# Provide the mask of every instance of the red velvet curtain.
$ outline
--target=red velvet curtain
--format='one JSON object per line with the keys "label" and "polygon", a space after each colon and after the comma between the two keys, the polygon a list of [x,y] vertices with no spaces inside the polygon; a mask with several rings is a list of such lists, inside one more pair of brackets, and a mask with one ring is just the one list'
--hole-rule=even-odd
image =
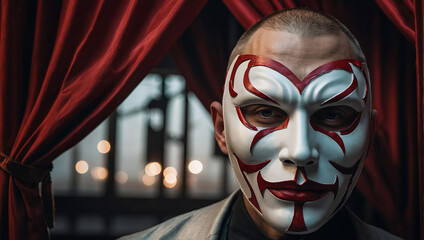
{"label": "red velvet curtain", "polygon": [[[213,100],[221,100],[224,80],[226,71],[227,61],[232,49],[232,44],[228,41],[230,37],[234,35],[233,31],[237,31],[237,29],[232,29],[228,24],[228,18],[231,14],[222,2],[218,1],[209,1],[201,12],[171,49],[170,54],[180,72],[184,75],[189,90],[195,93],[207,110]],[[219,18],[212,17],[219,14]],[[238,39],[233,39],[233,43]]]}
{"label": "red velvet curtain", "polygon": [[[48,239],[47,224],[45,218],[51,214],[44,214],[38,186],[38,181],[44,180],[43,194],[49,196],[49,173],[53,159],[80,140],[109,115],[126,97],[152,68],[157,64],[194,18],[207,0],[134,1],[130,0],[120,1],[50,1],[2,0],[0,8],[0,149],[0,205],[1,209],[0,222],[0,239]],[[43,198],[45,207],[49,205],[49,198]]]}
{"label": "red velvet curtain", "polygon": [[[358,39],[368,60],[372,80],[374,107],[378,110],[376,138],[357,186],[366,199],[373,204],[383,218],[389,231],[409,239],[419,239],[422,223],[419,216],[422,212],[423,202],[418,200],[422,195],[422,154],[422,117],[423,46],[422,1],[376,1],[378,2],[348,0],[344,1],[332,0],[323,1],[315,0],[223,0],[224,3],[244,28],[248,28],[261,17],[279,9],[297,7],[307,7],[324,11],[334,16],[347,25]],[[174,47],[171,52],[178,66],[189,83],[189,88],[195,92],[207,109],[212,100],[220,100],[224,78],[226,57],[236,41],[224,39],[230,37],[218,29],[222,22],[216,19],[210,20],[202,12]],[[228,29],[228,25],[221,28]],[[222,19],[226,16],[220,14]]]}

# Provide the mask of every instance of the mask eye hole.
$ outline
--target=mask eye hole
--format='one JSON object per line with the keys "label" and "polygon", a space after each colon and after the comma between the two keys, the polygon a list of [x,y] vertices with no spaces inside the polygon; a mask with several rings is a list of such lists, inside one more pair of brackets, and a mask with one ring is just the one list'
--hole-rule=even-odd
{"label": "mask eye hole", "polygon": [[255,105],[250,105],[240,108],[244,118],[248,122],[252,125],[256,127],[263,127],[267,128],[274,127],[278,126],[285,122],[288,116],[283,110],[276,107],[265,105],[257,104],[253,104]]}
{"label": "mask eye hole", "polygon": [[328,107],[320,110],[314,113],[311,118],[311,121],[320,127],[326,130],[331,131],[341,131],[347,129],[355,120],[359,113],[352,108],[348,106],[335,106],[333,107]]}

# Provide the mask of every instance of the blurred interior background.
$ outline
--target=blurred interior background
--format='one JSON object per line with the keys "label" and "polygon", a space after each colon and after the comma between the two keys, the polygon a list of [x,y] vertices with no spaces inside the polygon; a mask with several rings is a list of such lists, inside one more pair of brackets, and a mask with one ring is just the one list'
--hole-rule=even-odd
{"label": "blurred interior background", "polygon": [[114,113],[79,143],[56,159],[52,176],[56,202],[56,226],[51,232],[53,239],[112,239],[117,236],[134,232],[149,227],[177,214],[206,205],[223,198],[238,188],[229,163],[216,147],[210,115],[194,94],[186,89],[185,80],[167,58],[160,66],[147,76]]}

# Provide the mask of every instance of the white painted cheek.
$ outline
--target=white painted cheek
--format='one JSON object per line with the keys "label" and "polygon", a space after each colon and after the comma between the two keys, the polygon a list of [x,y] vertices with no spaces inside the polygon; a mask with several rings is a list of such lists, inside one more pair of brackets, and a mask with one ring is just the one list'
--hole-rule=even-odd
{"label": "white painted cheek", "polygon": [[249,164],[254,164],[250,155],[250,144],[256,132],[247,128],[247,127],[242,124],[237,115],[235,108],[228,110],[232,112],[231,114],[227,114],[225,119],[227,147],[233,152],[237,154],[238,157],[244,161]]}
{"label": "white painted cheek", "polygon": [[248,198],[252,197],[252,194],[249,187],[249,183],[251,186],[251,183],[246,182],[246,181],[243,175],[246,174],[241,171],[236,158],[234,156],[232,152],[230,150],[229,155],[230,161],[236,177],[236,179],[240,187],[240,188],[246,197]]}
{"label": "white painted cheek", "polygon": [[249,164],[253,164],[255,163],[251,157],[249,151],[250,142],[254,135],[255,131],[246,128],[240,121],[238,117],[234,106],[230,103],[227,103],[229,99],[224,97],[225,106],[224,111],[225,132],[227,147],[229,152],[229,156],[235,175],[240,187],[243,192],[247,197],[251,197],[251,193],[248,184],[245,180],[242,172],[241,171],[236,158],[235,159],[234,153],[242,160]]}
{"label": "white painted cheek", "polygon": [[269,164],[261,170],[261,174],[263,178],[270,182],[277,182],[293,180],[295,176],[296,170],[297,169],[295,166],[291,166],[283,165],[281,161],[278,159],[273,159]]}
{"label": "white painted cheek", "polygon": [[[319,168],[316,174],[312,174],[309,178],[322,183],[334,182],[336,176],[338,177],[339,183],[338,192],[335,199],[333,193],[329,193],[323,198],[316,201],[305,203],[303,208],[305,224],[309,232],[310,231],[314,231],[318,229],[334,215],[337,208],[342,201],[347,199],[354,187],[364,161],[365,157],[361,158],[367,147],[368,117],[369,117],[365,110],[358,127],[351,133],[347,135],[341,135],[343,141],[345,145],[346,151],[345,155],[338,153],[336,155],[334,149],[338,147],[338,144],[327,140],[333,140],[325,135],[321,133],[320,148],[321,155]],[[360,161],[360,166],[354,176],[342,174],[329,164],[329,161],[333,161],[345,167],[351,167],[359,161]],[[342,198],[346,195],[346,198]]]}
{"label": "white painted cheek", "polygon": [[264,197],[263,199],[260,199],[259,206],[260,204],[263,215],[263,218],[274,228],[282,232],[286,232],[290,225],[292,221],[294,214],[294,202],[280,200],[276,198],[267,190],[265,190]]}
{"label": "white painted cheek", "polygon": [[[263,197],[259,190],[256,179],[258,174],[256,171],[256,173],[248,174],[249,181],[252,185],[252,187],[257,198],[258,204],[262,212],[258,212],[265,220],[268,223],[274,228],[280,231],[286,231],[289,227],[294,215],[294,203],[290,201],[286,201],[278,199],[274,196],[267,190],[264,191]],[[263,173],[261,170],[261,174]]]}
{"label": "white painted cheek", "polygon": [[[345,159],[346,159],[350,162],[351,161],[355,162],[364,154],[367,149],[369,143],[368,142],[369,120],[368,122],[367,116],[361,116],[361,119],[356,129],[352,133],[345,135],[341,135],[341,137],[345,145],[346,150],[346,154]],[[364,111],[365,115],[369,115],[365,113],[367,111]]]}
{"label": "white painted cheek", "polygon": [[[369,124],[370,122],[369,117],[369,112],[367,108],[362,110],[361,118],[358,125],[353,132],[348,134],[344,135],[339,134],[344,144],[346,153],[338,158],[328,159],[337,163],[342,166],[347,167],[351,167],[365,154],[368,147],[369,141]],[[332,153],[326,153],[330,155]]]}

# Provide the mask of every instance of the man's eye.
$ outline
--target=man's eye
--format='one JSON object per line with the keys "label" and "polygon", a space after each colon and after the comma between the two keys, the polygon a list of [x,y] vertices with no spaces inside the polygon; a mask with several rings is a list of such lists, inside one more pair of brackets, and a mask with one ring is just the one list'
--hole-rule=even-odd
{"label": "man's eye", "polygon": [[262,109],[259,111],[259,115],[260,114],[264,117],[272,117],[274,113],[273,110],[269,109]]}
{"label": "man's eye", "polygon": [[264,105],[260,105],[254,104],[256,105],[252,105],[246,106],[241,108],[242,113],[246,121],[252,125],[256,127],[266,127],[266,128],[278,126],[282,124],[287,118],[287,114],[282,110],[278,108],[270,106]]}
{"label": "man's eye", "polygon": [[350,107],[346,106],[336,106],[334,107],[330,107],[322,109],[313,114],[311,118],[311,121],[326,130],[333,131],[339,131],[347,129],[351,125],[358,115],[359,113]]}
{"label": "man's eye", "polygon": [[333,121],[342,120],[343,116],[338,112],[334,111],[328,111],[330,112],[325,112],[323,118],[329,121]]}

